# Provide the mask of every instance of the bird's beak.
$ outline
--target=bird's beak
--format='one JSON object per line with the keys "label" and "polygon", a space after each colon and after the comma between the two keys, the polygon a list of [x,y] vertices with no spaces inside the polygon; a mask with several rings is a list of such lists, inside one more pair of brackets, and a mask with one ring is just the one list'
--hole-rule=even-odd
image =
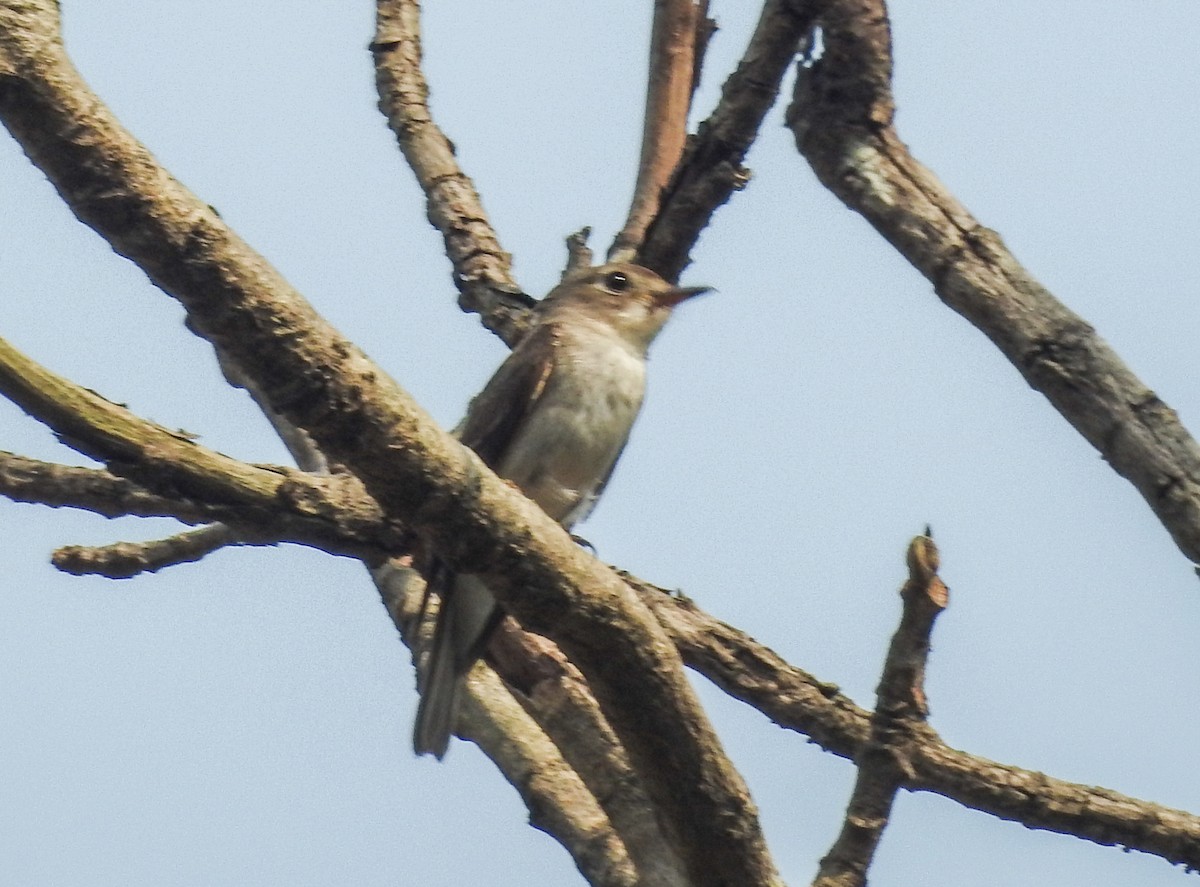
{"label": "bird's beak", "polygon": [[707,286],[693,286],[689,287],[676,287],[665,292],[656,298],[660,305],[673,308],[682,302],[695,296],[709,292],[714,288]]}

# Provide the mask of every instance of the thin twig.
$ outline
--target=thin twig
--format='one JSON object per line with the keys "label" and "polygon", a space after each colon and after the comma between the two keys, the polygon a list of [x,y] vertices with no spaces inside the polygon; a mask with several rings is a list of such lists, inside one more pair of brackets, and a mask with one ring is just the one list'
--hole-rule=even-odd
{"label": "thin twig", "polygon": [[820,864],[813,887],[861,887],[866,884],[866,875],[889,819],[897,791],[912,778],[911,750],[915,726],[925,723],[928,712],[924,690],[924,674],[933,624],[948,602],[948,591],[938,576],[938,552],[929,534],[913,539],[908,551],[909,578],[901,591],[903,610],[900,624],[892,639],[879,685],[876,708],[872,716],[870,738],[858,755],[856,780],[839,835]]}
{"label": "thin twig", "polygon": [[528,323],[527,312],[533,301],[520,290],[512,276],[511,256],[502,249],[472,181],[461,171],[451,142],[433,120],[428,101],[429,90],[421,67],[420,6],[416,0],[378,0],[376,7],[376,33],[370,48],[374,57],[380,109],[396,137],[403,154],[427,198],[427,219],[442,235],[463,310],[479,313],[483,324],[511,346],[520,339]]}
{"label": "thin twig", "polygon": [[586,226],[566,237],[566,243],[568,254],[568,259],[562,275],[563,279],[591,267],[593,259],[593,252],[587,244],[591,234],[591,228]]}
{"label": "thin twig", "polygon": [[56,507],[70,507],[88,511],[110,518],[129,515],[145,517],[172,517],[190,523],[203,523],[212,519],[210,509],[203,503],[153,493],[127,478],[117,476],[106,470],[57,464],[29,458],[5,451],[0,451],[0,494],[14,501]]}
{"label": "thin twig", "polygon": [[220,548],[238,543],[235,532],[225,524],[212,524],[160,539],[143,542],[120,542],[105,546],[66,546],[55,551],[51,557],[52,564],[59,570],[74,575],[97,575],[113,579],[131,578],[145,572],[155,572],[169,566],[195,562]]}

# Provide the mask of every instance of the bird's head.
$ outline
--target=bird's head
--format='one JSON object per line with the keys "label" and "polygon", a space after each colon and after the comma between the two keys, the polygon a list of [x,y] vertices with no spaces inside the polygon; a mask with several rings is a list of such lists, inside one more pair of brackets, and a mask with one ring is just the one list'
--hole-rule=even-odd
{"label": "bird's head", "polygon": [[564,316],[584,317],[611,329],[631,344],[646,348],[669,319],[673,307],[694,296],[707,292],[712,288],[704,286],[682,287],[669,283],[654,272],[641,266],[624,263],[614,263],[589,268],[568,277],[547,296],[542,306],[548,317],[557,314]]}

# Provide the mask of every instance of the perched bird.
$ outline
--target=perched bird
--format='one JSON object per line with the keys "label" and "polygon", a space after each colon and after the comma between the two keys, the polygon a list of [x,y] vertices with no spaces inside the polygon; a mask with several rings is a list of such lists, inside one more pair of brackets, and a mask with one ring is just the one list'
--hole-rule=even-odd
{"label": "perched bird", "polygon": [[[536,321],[471,405],[459,431],[460,441],[474,450],[498,475],[510,481],[566,529],[584,518],[598,499],[624,447],[643,399],[647,350],[677,304],[710,288],[673,286],[650,270],[632,264],[607,264],[571,274],[538,305]],[[417,680],[421,695],[414,731],[414,750],[442,758],[447,748],[465,675],[481,655],[503,614],[487,587],[474,575],[452,573],[436,563],[425,570],[430,589],[441,597],[432,644]]]}

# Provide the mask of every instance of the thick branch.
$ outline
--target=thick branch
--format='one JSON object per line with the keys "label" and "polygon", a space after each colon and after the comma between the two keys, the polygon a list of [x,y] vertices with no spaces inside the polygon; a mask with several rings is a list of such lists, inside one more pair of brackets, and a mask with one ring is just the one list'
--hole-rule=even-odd
{"label": "thick branch", "polygon": [[[468,683],[459,714],[460,734],[476,744],[520,795],[530,813],[531,824],[550,835],[565,848],[590,884],[612,887],[631,887],[639,883],[634,865],[592,793],[563,758],[560,752],[525,711],[493,671],[485,666],[477,665]],[[417,641],[425,584],[406,559],[392,559],[371,573],[396,628],[410,649],[421,649]]]}
{"label": "thick branch", "polygon": [[[478,745],[524,797],[534,823],[562,844],[591,883],[628,883],[686,885],[677,856],[669,849],[653,816],[654,806],[648,799],[580,674],[547,639],[519,630],[510,619],[500,639],[492,644],[491,666],[477,665],[466,688],[465,701],[458,715],[458,735]],[[399,632],[411,649],[422,649],[414,634],[433,626],[419,626],[425,585],[419,574],[400,559],[372,572],[385,604]],[[607,828],[603,839],[592,825],[598,807]]]}
{"label": "thick branch", "polygon": [[552,637],[587,676],[604,712],[645,782],[670,841],[695,884],[778,884],[746,786],[731,766],[685,677],[677,652],[649,613],[620,579],[576,546],[559,526],[445,433],[354,346],[336,333],[208,208],[161,170],[86,89],[62,52],[54,3],[0,6],[0,115],[74,211],[186,307],[192,327],[224,348],[260,386],[270,407],[310,434],[321,450],[354,472],[385,511],[407,521],[453,569],[480,574],[501,603],[531,629]]}
{"label": "thick branch", "polygon": [[850,208],[859,212],[932,283],[939,297],[988,336],[1022,374],[1143,496],[1185,555],[1200,563],[1200,449],[1171,409],[1136,377],[1091,326],[1056,299],[1010,254],[997,233],[980,225],[929,170],[913,158],[893,127],[890,32],[883,0],[836,0],[822,19],[826,52],[811,70],[799,77],[788,119],[798,146],[820,179]]}
{"label": "thick branch", "polygon": [[816,19],[818,0],[767,0],[756,28],[739,65],[723,86],[721,101],[690,139],[674,174],[662,195],[660,210],[648,228],[638,251],[638,262],[675,281],[690,261],[689,254],[717,209],[749,181],[749,172],[742,164],[764,118],[777,97],[783,76]]}
{"label": "thick branch", "polygon": [[478,312],[484,325],[512,347],[527,328],[526,314],[533,301],[522,293],[512,277],[511,255],[502,250],[472,181],[463,173],[454,155],[454,146],[432,119],[428,101],[429,89],[421,69],[420,6],[416,0],[377,0],[376,34],[371,47],[375,62],[379,105],[426,197],[428,220],[441,232],[463,310]]}

